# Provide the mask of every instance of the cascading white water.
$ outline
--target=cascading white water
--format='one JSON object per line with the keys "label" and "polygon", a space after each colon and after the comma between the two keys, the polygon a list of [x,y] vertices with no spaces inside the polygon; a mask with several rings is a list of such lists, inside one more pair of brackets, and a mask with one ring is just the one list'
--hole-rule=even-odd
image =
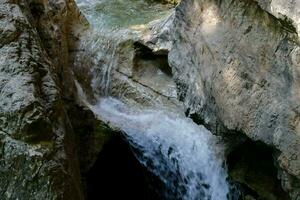
{"label": "cascading white water", "polygon": [[[229,185],[226,180],[227,176],[225,164],[224,163],[223,146],[221,142],[207,130],[204,127],[196,125],[192,120],[181,115],[160,110],[136,110],[127,106],[121,102],[115,99],[109,98],[100,99],[99,103],[93,106],[89,104],[83,90],[77,81],[78,91],[81,95],[84,102],[102,119],[123,131],[125,137],[132,147],[137,158],[147,169],[161,179],[164,185],[163,198],[173,200],[177,199],[192,200],[221,200],[232,199],[228,197],[229,191]],[[132,40],[137,36],[138,32],[133,26],[147,23],[162,16],[168,15],[170,8],[165,5],[152,3],[144,0],[76,0],[80,8],[91,24],[92,28],[81,40],[82,49],[86,49],[82,53],[78,53],[76,64],[80,66],[86,66],[87,63],[91,69],[92,79],[92,86],[95,94],[105,95],[109,95],[109,88],[112,72],[118,63],[117,56],[118,46],[123,42],[127,40]]]}
{"label": "cascading white water", "polygon": [[229,185],[226,180],[227,175],[224,165],[223,145],[219,143],[218,139],[202,126],[198,126],[191,120],[173,113],[168,113],[163,111],[151,110],[138,111],[131,108],[116,99],[109,98],[105,98],[92,108],[100,117],[114,126],[120,128],[135,151],[136,158],[149,170],[161,179],[166,186],[165,199],[205,200],[226,200],[229,193]]}

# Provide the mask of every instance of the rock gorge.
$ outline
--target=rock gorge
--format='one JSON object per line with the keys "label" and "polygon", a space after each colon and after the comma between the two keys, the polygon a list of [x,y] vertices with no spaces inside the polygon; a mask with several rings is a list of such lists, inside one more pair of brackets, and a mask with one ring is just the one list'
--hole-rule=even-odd
{"label": "rock gorge", "polygon": [[[96,1],[79,0],[0,0],[1,23],[0,82],[0,199],[75,199],[93,199],[88,194],[95,181],[104,187],[109,178],[102,180],[90,180],[97,168],[106,171],[112,167],[104,165],[113,156],[122,161],[122,155],[130,158],[133,171],[123,171],[133,180],[136,172],[148,175],[146,180],[136,179],[146,185],[160,185],[160,181],[137,163],[128,146],[116,139],[121,131],[98,116],[92,108],[100,96],[114,96],[134,107],[143,108],[164,108],[174,112],[183,113],[222,139],[226,145],[225,155],[230,182],[240,190],[240,199],[300,199],[300,71],[300,48],[299,44],[300,16],[300,2],[296,0],[213,0],[149,1],[149,7],[142,13],[135,15],[137,21],[130,21],[130,15],[119,21],[118,15],[107,25],[102,14],[99,22],[92,22],[94,16],[84,3],[91,4]],[[114,16],[121,12],[124,4],[120,1],[106,6],[107,10],[95,6],[99,11]],[[160,198],[150,188],[144,193],[152,193],[152,199]],[[114,168],[118,173],[122,177],[122,168]],[[108,26],[109,31],[94,31]],[[134,185],[142,190],[141,184]],[[127,4],[139,2],[131,0]]]}

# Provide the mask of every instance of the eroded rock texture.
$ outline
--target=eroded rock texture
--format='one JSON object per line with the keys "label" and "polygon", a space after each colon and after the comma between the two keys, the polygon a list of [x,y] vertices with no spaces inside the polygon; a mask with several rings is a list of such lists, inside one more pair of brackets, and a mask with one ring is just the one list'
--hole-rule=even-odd
{"label": "eroded rock texture", "polygon": [[269,12],[276,17],[281,20],[283,20],[287,22],[296,29],[299,34],[300,28],[300,21],[299,17],[300,11],[300,1],[294,0],[257,0],[257,1],[262,8]]}
{"label": "eroded rock texture", "polygon": [[[176,98],[183,102],[187,113],[200,123],[204,124],[216,134],[240,133],[255,141],[257,140],[268,146],[275,159],[276,170],[272,172],[272,177],[276,173],[281,182],[283,189],[289,193],[291,199],[299,199],[300,193],[300,92],[299,1],[267,0],[182,0],[173,13],[168,18],[148,24],[137,36],[112,45],[114,55],[98,61],[97,66],[104,66],[113,59],[111,78],[110,94],[129,101],[133,100],[146,105],[166,105],[170,107],[181,107]],[[79,62],[73,76],[74,53],[78,51],[76,43],[87,22],[80,14],[73,0],[0,0],[0,149],[0,199],[84,199],[82,176],[89,171],[107,138],[105,134],[111,130],[97,119],[87,107],[78,104],[74,77],[87,89],[92,90],[90,69],[85,67],[86,61]],[[235,165],[239,180],[247,173],[248,162],[253,163],[255,155],[249,154],[250,159]],[[272,192],[277,191],[276,186],[269,185]],[[250,184],[258,193],[258,185]],[[163,2],[177,3],[179,1],[167,0]],[[89,95],[93,97],[94,91],[88,91]]]}
{"label": "eroded rock texture", "polygon": [[72,0],[47,1],[37,0],[33,1],[23,0],[0,0],[0,42],[1,46],[0,53],[0,120],[0,193],[1,199],[83,199],[78,163],[74,147],[72,126],[65,108],[63,98],[70,94],[65,91],[70,91],[73,86],[69,82],[71,73],[68,68],[68,52],[76,38],[76,34],[71,28],[75,28],[83,20],[75,6]]}
{"label": "eroded rock texture", "polygon": [[[240,132],[245,134],[253,140],[258,140],[275,148],[277,153],[276,162],[279,166],[279,174],[284,189],[289,192],[292,199],[298,199],[300,194],[299,182],[300,176],[300,112],[299,107],[300,93],[299,64],[300,54],[299,41],[296,27],[298,18],[292,17],[298,13],[297,1],[291,1],[283,6],[293,4],[295,12],[286,12],[287,15],[293,22],[288,19],[277,18],[272,15],[285,1],[260,2],[244,0],[226,0],[222,1],[206,0],[195,0],[191,1],[182,1],[175,11],[174,34],[173,44],[169,56],[169,60],[178,89],[180,100],[184,102],[186,108],[212,131],[216,134],[222,134],[232,132]],[[286,14],[282,9],[280,13]],[[267,9],[270,4],[272,9]]]}

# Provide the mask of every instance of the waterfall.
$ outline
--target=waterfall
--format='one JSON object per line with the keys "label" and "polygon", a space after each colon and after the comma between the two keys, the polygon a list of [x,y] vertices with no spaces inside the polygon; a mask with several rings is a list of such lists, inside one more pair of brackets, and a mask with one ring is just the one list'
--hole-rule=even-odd
{"label": "waterfall", "polygon": [[189,119],[178,115],[178,114],[154,110],[136,110],[113,98],[104,98],[98,104],[93,107],[93,111],[99,115],[104,120],[123,131],[126,138],[132,147],[138,160],[149,170],[158,177],[166,186],[166,190],[164,195],[165,199],[205,200],[223,200],[228,199],[229,189],[229,185],[226,180],[227,176],[224,164],[223,146],[221,142],[206,129],[202,126],[199,126]]}
{"label": "waterfall", "polygon": [[[145,168],[160,179],[164,186],[162,194],[163,199],[172,200],[180,199],[189,200],[220,200],[233,199],[230,195],[224,156],[224,147],[221,141],[202,126],[199,126],[182,114],[162,110],[138,110],[128,106],[120,101],[110,97],[100,98],[96,105],[89,104],[80,83],[76,82],[78,92],[83,100],[93,111],[100,118],[115,127],[119,128],[130,145],[136,157]],[[81,40],[81,48],[86,50],[78,53],[76,63],[79,67],[88,65],[92,78],[90,82],[96,96],[109,96],[110,83],[115,69],[119,63],[119,45],[129,40],[134,40],[138,37],[139,31],[136,27],[168,14],[170,9],[161,4],[154,4],[144,0],[77,0],[78,5],[91,24],[92,28]]]}

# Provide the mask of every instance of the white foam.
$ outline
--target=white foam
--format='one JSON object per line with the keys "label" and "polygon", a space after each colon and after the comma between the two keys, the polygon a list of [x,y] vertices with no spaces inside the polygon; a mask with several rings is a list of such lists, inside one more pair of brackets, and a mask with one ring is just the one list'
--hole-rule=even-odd
{"label": "white foam", "polygon": [[111,98],[103,98],[93,109],[101,118],[109,122],[123,130],[126,137],[130,143],[137,151],[136,155],[140,162],[148,168],[151,172],[155,174],[166,184],[169,194],[165,194],[167,199],[174,199],[174,194],[177,198],[189,200],[197,199],[206,200],[225,200],[229,190],[229,186],[226,180],[227,175],[226,170],[222,165],[224,161],[223,150],[223,146],[219,143],[217,138],[211,134],[208,130],[201,126],[196,125],[192,120],[185,118],[173,113],[167,113],[163,111],[149,110],[138,111],[130,108],[118,100]]}

